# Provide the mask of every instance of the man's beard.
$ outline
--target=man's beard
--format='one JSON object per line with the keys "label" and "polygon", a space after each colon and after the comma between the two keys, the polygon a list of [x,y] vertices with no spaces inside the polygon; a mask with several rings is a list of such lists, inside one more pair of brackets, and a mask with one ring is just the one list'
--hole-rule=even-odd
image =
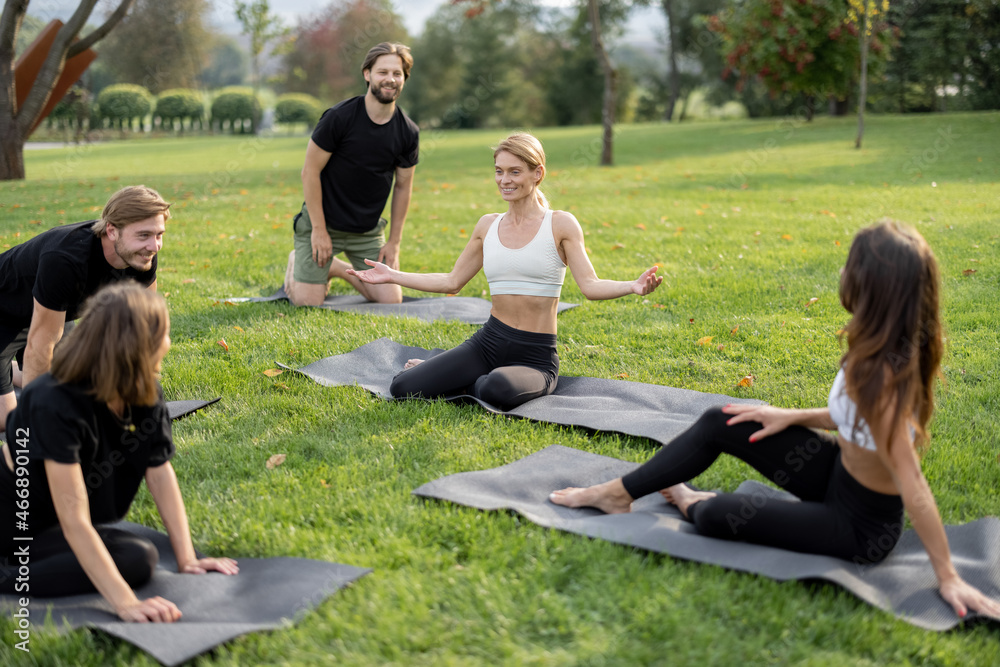
{"label": "man's beard", "polygon": [[370,84],[369,88],[376,100],[383,104],[391,104],[397,99],[400,92],[400,88],[394,86],[388,93],[382,87],[376,88],[374,84]]}
{"label": "man's beard", "polygon": [[114,248],[117,255],[130,267],[136,270],[145,271],[151,269],[152,260],[155,254],[147,260],[141,255],[144,253],[137,251],[130,251],[126,249],[120,238],[115,241]]}

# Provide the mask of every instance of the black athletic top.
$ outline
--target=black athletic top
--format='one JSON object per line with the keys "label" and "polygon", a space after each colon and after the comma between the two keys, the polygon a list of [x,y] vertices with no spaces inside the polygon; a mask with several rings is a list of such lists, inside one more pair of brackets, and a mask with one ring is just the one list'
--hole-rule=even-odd
{"label": "black athletic top", "polygon": [[[130,406],[123,421],[112,413],[106,403],[96,400],[84,386],[60,383],[49,373],[38,377],[24,389],[18,405],[7,417],[6,437],[12,458],[27,455],[26,473],[16,478],[4,461],[0,460],[0,547],[8,556],[15,543],[11,537],[35,535],[58,524],[44,465],[45,460],[80,464],[89,495],[92,524],[115,522],[125,517],[148,468],[162,465],[174,455],[169,414],[160,388],[157,402],[152,407]],[[25,487],[28,502],[26,511],[19,503],[25,494],[17,492]],[[18,526],[19,520],[27,524],[27,531]]]}
{"label": "black athletic top", "polygon": [[395,168],[410,168],[418,163],[419,130],[415,123],[397,106],[392,119],[384,125],[375,124],[367,114],[363,95],[343,101],[325,112],[310,137],[318,147],[332,154],[320,175],[324,214],[327,227],[332,230],[360,233],[370,231],[377,225],[391,190]]}
{"label": "black athletic top", "polygon": [[154,255],[152,266],[148,271],[139,271],[130,267],[115,269],[105,259],[100,238],[94,235],[91,228],[95,221],[91,220],[52,228],[0,254],[0,325],[13,330],[29,328],[33,311],[33,298],[46,308],[57,311],[65,311],[67,322],[76,319],[85,300],[106,284],[132,278],[148,288],[156,279],[157,259]]}

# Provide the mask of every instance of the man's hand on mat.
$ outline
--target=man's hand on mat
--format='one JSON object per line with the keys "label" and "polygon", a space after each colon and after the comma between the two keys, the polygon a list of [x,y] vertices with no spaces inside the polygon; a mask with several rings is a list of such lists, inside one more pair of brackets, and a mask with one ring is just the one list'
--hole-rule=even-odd
{"label": "man's hand on mat", "polygon": [[655,275],[658,268],[656,265],[647,270],[637,279],[633,282],[632,291],[639,296],[644,296],[654,291],[662,283],[662,277]]}
{"label": "man's hand on mat", "polygon": [[364,282],[372,284],[383,284],[391,282],[391,270],[386,264],[365,259],[365,263],[374,268],[363,271],[357,271],[352,268],[347,269],[346,273],[354,276]]}
{"label": "man's hand on mat", "polygon": [[981,591],[967,583],[957,576],[940,584],[940,595],[952,606],[959,617],[964,618],[969,610],[1000,619],[1000,603],[984,595]]}
{"label": "man's hand on mat", "polygon": [[150,622],[174,622],[180,618],[182,614],[175,604],[163,598],[157,596],[143,600],[138,600],[117,610],[118,617],[127,622],[145,623]]}
{"label": "man's hand on mat", "polygon": [[766,405],[729,404],[722,408],[723,413],[734,416],[727,420],[727,425],[733,425],[744,422],[758,422],[762,424],[763,428],[753,433],[749,438],[749,442],[756,442],[766,437],[782,431],[795,424],[795,411]]}
{"label": "man's hand on mat", "polygon": [[214,571],[229,575],[236,575],[239,571],[239,567],[234,559],[222,557],[223,558],[204,558],[193,561],[180,568],[180,573],[191,574],[204,574],[210,571]]}

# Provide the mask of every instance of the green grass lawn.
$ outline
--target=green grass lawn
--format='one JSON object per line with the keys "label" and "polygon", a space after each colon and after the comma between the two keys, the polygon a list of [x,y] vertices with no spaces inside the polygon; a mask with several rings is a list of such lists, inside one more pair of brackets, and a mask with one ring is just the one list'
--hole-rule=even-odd
{"label": "green grass lawn", "polygon": [[[302,201],[299,176],[306,138],[281,136],[138,140],[26,153],[29,181],[0,184],[0,250],[56,225],[96,217],[110,193],[127,184],[145,183],[175,203],[160,259],[159,285],[171,308],[173,348],[163,365],[167,399],[224,397],[221,403],[175,425],[176,459],[196,546],[209,554],[239,557],[298,556],[371,567],[376,571],[305,616],[291,629],[242,637],[197,660],[197,664],[602,664],[992,665],[1000,652],[997,629],[983,626],[940,634],[916,629],[832,586],[777,582],[539,528],[512,514],[483,512],[412,498],[410,490],[442,475],[503,465],[555,443],[640,462],[655,450],[648,441],[490,416],[473,406],[379,401],[358,388],[323,388],[296,374],[263,375],[278,362],[298,367],[382,337],[421,347],[454,347],[475,329],[469,325],[362,316],[276,304],[224,305],[220,298],[266,294],[281,281],[291,242],[291,218]],[[842,350],[837,333],[848,318],[837,296],[838,275],[855,231],[886,215],[911,223],[929,240],[941,264],[948,350],[925,470],[947,524],[1000,514],[1000,290],[1000,113],[869,118],[864,150],[853,149],[854,119],[819,119],[808,125],[776,120],[684,125],[619,126],[613,168],[598,168],[599,127],[537,130],[549,153],[545,192],[554,207],[572,211],[581,222],[599,276],[630,280],[655,261],[666,279],[649,297],[587,303],[560,316],[561,373],[633,380],[761,399],[781,406],[824,405]],[[480,215],[502,207],[492,179],[491,147],[504,132],[425,132],[401,261],[404,270],[448,271]],[[31,656],[10,649],[13,625],[4,619],[0,658],[4,664],[155,665],[147,655],[99,633],[33,634]],[[723,459],[698,481],[703,486],[731,489],[755,473],[741,463]],[[143,489],[129,519],[160,527],[153,501]],[[484,297],[487,281],[479,274],[461,294]],[[562,298],[582,302],[577,285],[568,280]],[[268,471],[264,462],[277,453],[288,454],[284,465]],[[750,374],[753,387],[734,386]]]}

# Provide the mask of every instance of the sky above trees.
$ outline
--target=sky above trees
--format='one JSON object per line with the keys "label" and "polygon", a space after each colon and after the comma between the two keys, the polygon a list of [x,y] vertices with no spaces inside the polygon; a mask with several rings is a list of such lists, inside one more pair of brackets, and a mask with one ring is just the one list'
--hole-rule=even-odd
{"label": "sky above trees", "polygon": [[[634,9],[630,16],[625,36],[631,41],[645,43],[659,42],[665,28],[665,22],[662,11],[654,7]],[[397,13],[402,16],[409,32],[414,35],[420,34],[427,18],[440,6],[451,0],[393,0]],[[294,26],[299,16],[308,15],[329,4],[324,0],[274,0],[271,9],[283,18],[287,25]],[[78,0],[43,0],[30,3],[28,13],[46,21],[56,18],[65,20],[78,5]],[[240,27],[235,18],[232,0],[210,0],[214,8],[212,20],[219,31],[235,35],[240,34]],[[546,4],[554,6],[566,6],[574,4],[574,0],[547,0]],[[97,11],[102,11],[100,4]]]}

